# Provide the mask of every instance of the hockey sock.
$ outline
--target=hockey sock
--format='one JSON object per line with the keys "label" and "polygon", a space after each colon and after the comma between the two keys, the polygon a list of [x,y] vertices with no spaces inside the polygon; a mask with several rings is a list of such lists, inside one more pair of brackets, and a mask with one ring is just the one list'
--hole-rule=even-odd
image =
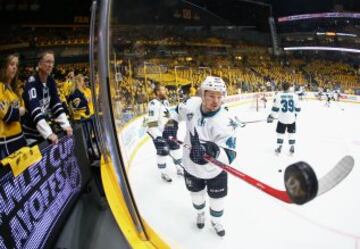
{"label": "hockey sock", "polygon": [[209,198],[210,213],[211,219],[214,222],[212,223],[221,224],[222,222],[222,218],[224,211],[224,204],[225,198],[223,197],[221,198]]}
{"label": "hockey sock", "polygon": [[206,194],[205,189],[197,192],[190,192],[192,200],[193,206],[196,210],[198,214],[203,212],[205,208],[206,204],[205,196]]}
{"label": "hockey sock", "polygon": [[165,156],[161,156],[157,155],[157,163],[158,169],[159,169],[161,173],[166,173],[167,169],[166,171],[167,157]]}
{"label": "hockey sock", "polygon": [[295,133],[289,133],[289,140],[288,141],[289,145],[294,145],[295,143]]}
{"label": "hockey sock", "polygon": [[210,208],[211,222],[218,236],[219,236],[223,237],[225,234],[225,229],[222,223],[222,218],[224,211],[224,197],[220,198],[216,198],[218,199],[212,198],[210,198]]}
{"label": "hockey sock", "polygon": [[171,155],[173,158],[174,164],[176,165],[180,165],[182,161],[182,150],[180,147],[179,149],[173,150],[170,151]]}
{"label": "hockey sock", "polygon": [[277,145],[280,146],[283,144],[284,140],[284,134],[277,133]]}

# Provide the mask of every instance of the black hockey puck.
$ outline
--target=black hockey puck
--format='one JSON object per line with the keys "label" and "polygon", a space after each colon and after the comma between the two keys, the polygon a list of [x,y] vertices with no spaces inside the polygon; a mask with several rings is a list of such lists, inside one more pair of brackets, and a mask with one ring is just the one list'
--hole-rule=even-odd
{"label": "black hockey puck", "polygon": [[318,187],[318,183],[316,175],[314,171],[308,163],[301,161],[290,165],[285,170],[284,178],[285,186],[287,192],[291,200],[296,204],[301,205],[313,199],[317,195]]}
{"label": "black hockey puck", "polygon": [[278,169],[278,172],[281,173],[282,171],[282,169]]}

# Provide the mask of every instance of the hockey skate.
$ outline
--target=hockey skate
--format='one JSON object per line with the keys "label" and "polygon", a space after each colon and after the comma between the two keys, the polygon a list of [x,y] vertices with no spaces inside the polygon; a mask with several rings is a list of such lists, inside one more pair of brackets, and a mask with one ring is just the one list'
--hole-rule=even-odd
{"label": "hockey skate", "polygon": [[290,155],[293,155],[295,151],[294,145],[292,145],[289,150]]}
{"label": "hockey skate", "polygon": [[281,152],[282,146],[280,146],[282,145],[278,146],[275,150],[276,155],[280,154]]}
{"label": "hockey skate", "polygon": [[218,236],[222,237],[225,236],[225,230],[223,226],[221,225],[223,224],[217,223],[211,222],[211,223],[215,230]]}
{"label": "hockey skate", "polygon": [[202,229],[204,227],[205,223],[205,212],[200,212],[202,213],[198,213],[197,217],[196,224],[199,229]]}
{"label": "hockey skate", "polygon": [[169,183],[173,181],[172,180],[166,173],[161,173],[161,177],[164,181]]}

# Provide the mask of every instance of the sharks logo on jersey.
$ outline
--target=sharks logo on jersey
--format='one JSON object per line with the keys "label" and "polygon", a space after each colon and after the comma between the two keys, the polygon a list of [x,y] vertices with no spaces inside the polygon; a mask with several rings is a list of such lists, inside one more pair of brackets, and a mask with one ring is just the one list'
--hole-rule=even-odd
{"label": "sharks logo on jersey", "polygon": [[170,113],[169,109],[165,109],[163,113],[164,113],[164,117],[166,118],[170,118]]}
{"label": "sharks logo on jersey", "polygon": [[197,125],[201,127],[201,126],[205,126],[206,122],[206,118],[202,117],[200,118],[199,118],[197,123],[199,123]]}
{"label": "sharks logo on jersey", "polygon": [[189,113],[187,114],[186,115],[188,121],[189,121],[193,118],[194,114],[195,113]]}
{"label": "sharks logo on jersey", "polygon": [[226,143],[227,147],[231,149],[235,149],[236,147],[236,137],[229,137],[226,141]]}
{"label": "sharks logo on jersey", "polygon": [[228,126],[232,127],[234,130],[239,127],[239,123],[235,120],[234,120],[231,118],[230,117]]}

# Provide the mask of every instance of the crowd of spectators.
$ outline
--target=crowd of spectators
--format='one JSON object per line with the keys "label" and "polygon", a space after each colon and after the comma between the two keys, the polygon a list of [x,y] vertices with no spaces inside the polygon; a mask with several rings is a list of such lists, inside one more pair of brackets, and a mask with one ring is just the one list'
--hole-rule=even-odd
{"label": "crowd of spectators", "polygon": [[[160,40],[153,39],[149,40],[142,38],[117,55],[119,59],[110,61],[111,75],[111,94],[116,118],[122,126],[129,120],[138,115],[145,113],[148,101],[152,99],[153,90],[155,85],[160,83],[168,88],[168,95],[170,102],[174,104],[196,94],[199,84],[209,75],[222,77],[227,83],[228,95],[253,92],[277,91],[283,82],[288,82],[296,87],[302,86],[309,91],[317,91],[318,87],[329,89],[340,88],[343,93],[356,93],[360,80],[360,70],[355,66],[339,61],[335,62],[313,57],[300,58],[289,55],[278,57],[271,55],[265,47],[253,45],[226,43],[221,38],[180,40],[175,37],[169,38],[164,37]],[[38,132],[35,142],[46,140],[56,143],[57,139],[53,134],[51,126],[60,123],[60,129],[70,133],[65,127],[68,119],[71,125],[79,123],[83,128],[91,156],[98,157],[99,152],[94,133],[94,107],[92,101],[89,78],[89,67],[88,63],[65,64],[55,65],[55,52],[47,51],[40,56],[36,66],[23,64],[19,70],[19,56],[13,55],[5,60],[8,64],[3,64],[0,80],[0,94],[12,95],[7,104],[4,98],[1,103],[3,124],[0,130],[0,147],[4,144],[3,140],[7,141],[15,135],[23,134],[27,144],[33,139],[29,134]],[[23,128],[9,135],[6,121],[19,122],[14,127]],[[34,98],[41,97],[35,104],[30,94],[32,90],[28,87],[35,84],[36,93]],[[5,73],[11,67],[16,68],[16,75],[10,77],[10,73]],[[53,107],[61,102],[61,109]],[[9,116],[12,111],[18,116]],[[120,41],[123,45],[130,41]],[[56,44],[62,44],[57,39]],[[43,71],[48,71],[41,77]],[[37,113],[36,108],[42,112]]]}
{"label": "crowd of spectators", "polygon": [[[29,67],[25,67],[19,70],[19,58],[17,54],[12,54],[6,57],[1,66],[0,77],[0,93],[1,99],[0,104],[0,159],[4,158],[25,145],[32,145],[40,143],[46,140],[53,144],[57,144],[59,140],[58,133],[62,131],[70,137],[73,133],[73,126],[77,124],[81,127],[87,142],[89,157],[93,159],[99,159],[99,148],[95,137],[94,124],[94,107],[91,92],[87,75],[82,74],[89,72],[85,64],[60,66],[54,71],[55,59],[55,54],[51,51],[45,51],[40,54],[36,69]],[[18,78],[20,71],[27,76],[25,80]]]}
{"label": "crowd of spectators", "polygon": [[127,114],[132,111],[134,115],[145,112],[145,105],[149,99],[153,98],[152,93],[153,86],[157,83],[167,86],[170,103],[175,103],[196,93],[198,86],[207,75],[221,76],[227,83],[229,95],[241,93],[271,91],[278,91],[283,82],[288,82],[296,87],[302,86],[308,91],[317,91],[319,87],[330,89],[339,89],[343,92],[354,93],[360,82],[360,72],[356,68],[349,64],[318,59],[301,59],[289,56],[279,58],[273,57],[268,53],[256,52],[246,55],[229,57],[205,55],[182,56],[167,58],[151,58],[145,61],[137,59],[119,61],[116,66],[119,77],[116,77],[116,87],[117,98],[125,108]]}
{"label": "crowd of spectators", "polygon": [[81,27],[77,28],[73,28],[73,32],[69,32],[69,28],[42,28],[34,29],[23,27],[19,27],[8,34],[7,32],[5,37],[1,35],[0,44],[0,50],[5,49],[10,46],[15,46],[18,48],[25,48],[30,49],[45,47],[63,46],[76,45],[84,45],[88,44],[89,35],[88,34],[88,29]]}

